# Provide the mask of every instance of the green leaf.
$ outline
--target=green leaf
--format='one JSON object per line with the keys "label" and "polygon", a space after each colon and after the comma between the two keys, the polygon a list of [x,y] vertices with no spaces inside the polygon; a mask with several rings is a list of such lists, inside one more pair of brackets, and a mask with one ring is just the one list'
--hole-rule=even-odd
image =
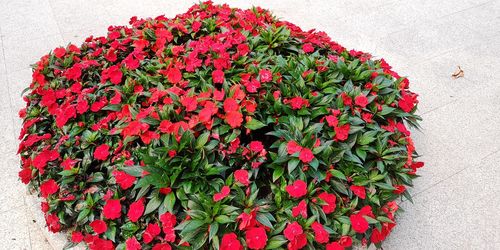
{"label": "green leaf", "polygon": [[203,225],[206,224],[204,221],[198,220],[192,220],[188,222],[182,230],[181,233],[182,235],[187,234],[194,231],[199,228]]}
{"label": "green leaf", "polygon": [[280,166],[279,166],[275,168],[273,172],[273,176],[272,178],[273,182],[274,182],[282,176],[284,172],[284,168]]}
{"label": "green leaf", "polygon": [[366,145],[376,140],[376,134],[380,132],[377,131],[369,131],[365,133],[364,132],[362,136],[358,137],[358,143],[361,145]]}
{"label": "green leaf", "polygon": [[260,213],[258,213],[256,218],[257,220],[258,221],[265,226],[268,227],[273,230],[274,228],[271,222],[270,221],[264,214]]}
{"label": "green leaf", "polygon": [[377,186],[383,189],[388,190],[395,190],[395,189],[392,185],[385,183],[373,183]]}
{"label": "green leaf", "polygon": [[347,180],[346,176],[340,171],[335,169],[331,169],[330,172],[333,176],[339,179],[346,180]]}
{"label": "green leaf", "polygon": [[[76,174],[77,172],[77,170],[78,169],[74,168],[71,170],[64,170],[58,173],[59,175],[64,176],[71,176]],[[76,171],[74,171],[75,169]]]}
{"label": "green leaf", "polygon": [[378,215],[377,220],[381,222],[393,223],[395,222],[390,219],[386,217],[382,216],[379,216]]}
{"label": "green leaf", "polygon": [[162,201],[160,200],[158,196],[155,196],[149,201],[145,209],[144,215],[148,214],[152,212],[158,208],[161,204]]}
{"label": "green leaf", "polygon": [[110,104],[102,108],[102,110],[115,111],[121,111],[122,109],[121,105],[117,104]]}
{"label": "green leaf", "polygon": [[85,218],[90,214],[90,209],[86,208],[82,210],[79,214],[76,221],[79,222],[83,220]]}
{"label": "green leaf", "polygon": [[282,235],[278,235],[269,239],[267,243],[266,249],[275,249],[279,248],[286,243],[287,243],[287,239]]}
{"label": "green leaf", "polygon": [[348,224],[342,224],[342,235],[347,235],[349,233],[350,225]]}
{"label": "green leaf", "polygon": [[395,110],[397,108],[394,108],[384,105],[382,111],[380,113],[381,116],[385,116],[385,115],[389,114]]}
{"label": "green leaf", "polygon": [[295,158],[288,161],[288,166],[287,164],[288,170],[288,172],[291,173],[294,171],[300,162],[300,160],[296,158]]}
{"label": "green leaf", "polygon": [[165,206],[167,211],[171,213],[173,213],[173,210],[176,200],[175,194],[172,192],[171,192],[165,197],[164,202]]}
{"label": "green leaf", "polygon": [[132,166],[128,167],[124,167],[120,169],[122,170],[128,174],[135,177],[142,177],[143,173],[144,170],[142,166]]}
{"label": "green leaf", "polygon": [[195,147],[197,149],[200,149],[204,147],[208,140],[210,135],[210,131],[208,131],[197,137]]}
{"label": "green leaf", "polygon": [[317,158],[315,158],[308,164],[312,167],[313,167],[314,170],[317,170],[319,165],[319,162]]}
{"label": "green leaf", "polygon": [[265,125],[265,124],[258,120],[254,118],[253,119],[245,124],[245,127],[251,130],[256,130],[261,128],[267,125]]}
{"label": "green leaf", "polygon": [[220,215],[215,218],[215,221],[221,224],[226,224],[234,221],[228,216],[226,215]]}
{"label": "green leaf", "polygon": [[143,122],[144,122],[150,125],[157,126],[160,124],[160,121],[151,117],[145,117],[147,118],[143,118],[142,121]]}
{"label": "green leaf", "polygon": [[215,235],[216,235],[219,228],[219,224],[216,222],[214,222],[210,224],[209,235],[209,241],[211,241],[214,236]]}
{"label": "green leaf", "polygon": [[375,224],[379,223],[379,221],[375,219],[371,218],[373,217],[367,216],[363,216],[369,223],[370,224]]}

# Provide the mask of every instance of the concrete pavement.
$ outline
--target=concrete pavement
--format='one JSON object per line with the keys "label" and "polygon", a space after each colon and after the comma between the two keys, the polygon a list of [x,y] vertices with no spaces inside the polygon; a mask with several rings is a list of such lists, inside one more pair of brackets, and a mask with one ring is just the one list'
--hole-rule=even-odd
{"label": "concrete pavement", "polygon": [[[323,30],[343,46],[372,53],[375,57],[384,57],[400,74],[409,76],[412,90],[420,94],[419,112],[423,119],[423,132],[414,132],[414,142],[426,165],[419,173],[423,176],[415,181],[414,204],[403,202],[402,207],[407,211],[397,218],[398,225],[384,245],[384,249],[500,249],[500,214],[497,210],[500,205],[500,115],[500,19],[500,0],[459,0],[427,1],[364,0],[354,1],[343,0],[251,1],[228,1],[231,6],[246,8],[256,5],[271,9],[275,15],[307,29]],[[30,64],[36,62],[40,56],[59,45],[71,43],[80,44],[88,35],[104,35],[108,25],[125,25],[131,16],[153,17],[162,14],[171,17],[186,10],[194,3],[190,1],[156,0],[151,1],[47,0],[32,0],[16,1],[0,0],[0,129],[0,146],[2,179],[0,189],[0,249],[53,249],[34,222],[24,198],[26,192],[24,186],[17,179],[19,164],[16,154],[20,124],[17,113],[23,104],[20,93],[30,83],[31,75]],[[450,77],[459,64],[465,72],[464,78],[454,79]]]}

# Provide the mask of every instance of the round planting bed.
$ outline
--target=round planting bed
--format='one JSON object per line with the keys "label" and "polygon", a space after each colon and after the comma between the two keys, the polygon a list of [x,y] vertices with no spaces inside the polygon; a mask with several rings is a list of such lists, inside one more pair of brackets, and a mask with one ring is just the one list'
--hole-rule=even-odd
{"label": "round planting bed", "polygon": [[407,188],[423,163],[415,161],[416,154],[408,127],[417,127],[420,119],[416,114],[417,95],[410,91],[408,79],[399,76],[383,59],[374,59],[367,53],[347,49],[332,41],[324,32],[304,31],[290,23],[274,18],[269,11],[258,8],[240,10],[207,2],[192,6],[186,13],[170,19],[163,16],[145,19],[131,18],[129,26],[110,26],[106,37],[90,37],[80,46],[71,45],[57,48],[40,59],[33,68],[33,79],[24,97],[28,106],[19,112],[23,122],[20,148],[21,164],[20,179],[41,197],[41,209],[49,231],[68,233],[68,248],[83,241],[91,249],[265,249],[348,249],[356,245],[380,245],[396,224],[397,198],[410,198]]}

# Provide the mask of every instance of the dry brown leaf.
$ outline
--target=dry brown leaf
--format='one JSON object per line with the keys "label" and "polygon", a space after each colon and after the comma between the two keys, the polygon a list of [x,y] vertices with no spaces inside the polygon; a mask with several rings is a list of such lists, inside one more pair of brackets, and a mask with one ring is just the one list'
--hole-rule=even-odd
{"label": "dry brown leaf", "polygon": [[452,78],[456,79],[464,76],[464,72],[459,65],[458,67],[457,65],[458,69],[452,74]]}

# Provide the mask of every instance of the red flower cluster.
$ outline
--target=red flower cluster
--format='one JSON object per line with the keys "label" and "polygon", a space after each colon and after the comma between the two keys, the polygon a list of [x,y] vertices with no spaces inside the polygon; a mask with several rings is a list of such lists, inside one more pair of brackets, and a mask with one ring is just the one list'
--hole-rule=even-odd
{"label": "red flower cluster", "polygon": [[410,91],[408,80],[399,76],[383,59],[375,60],[367,53],[346,49],[334,42],[324,32],[304,31],[289,22],[276,20],[270,12],[257,7],[250,10],[240,10],[205,2],[193,6],[185,13],[172,18],[161,17],[142,19],[133,16],[129,26],[110,26],[106,36],[87,38],[81,46],[59,47],[36,63],[28,93],[24,98],[27,104],[19,113],[23,121],[19,149],[21,160],[20,180],[39,191],[48,228],[52,232],[67,231],[73,244],[83,242],[91,249],[230,249],[305,248],[344,249],[356,244],[381,244],[395,225],[396,199],[409,196],[407,188],[423,163],[414,161],[417,156],[409,128],[418,126],[417,95]]}

